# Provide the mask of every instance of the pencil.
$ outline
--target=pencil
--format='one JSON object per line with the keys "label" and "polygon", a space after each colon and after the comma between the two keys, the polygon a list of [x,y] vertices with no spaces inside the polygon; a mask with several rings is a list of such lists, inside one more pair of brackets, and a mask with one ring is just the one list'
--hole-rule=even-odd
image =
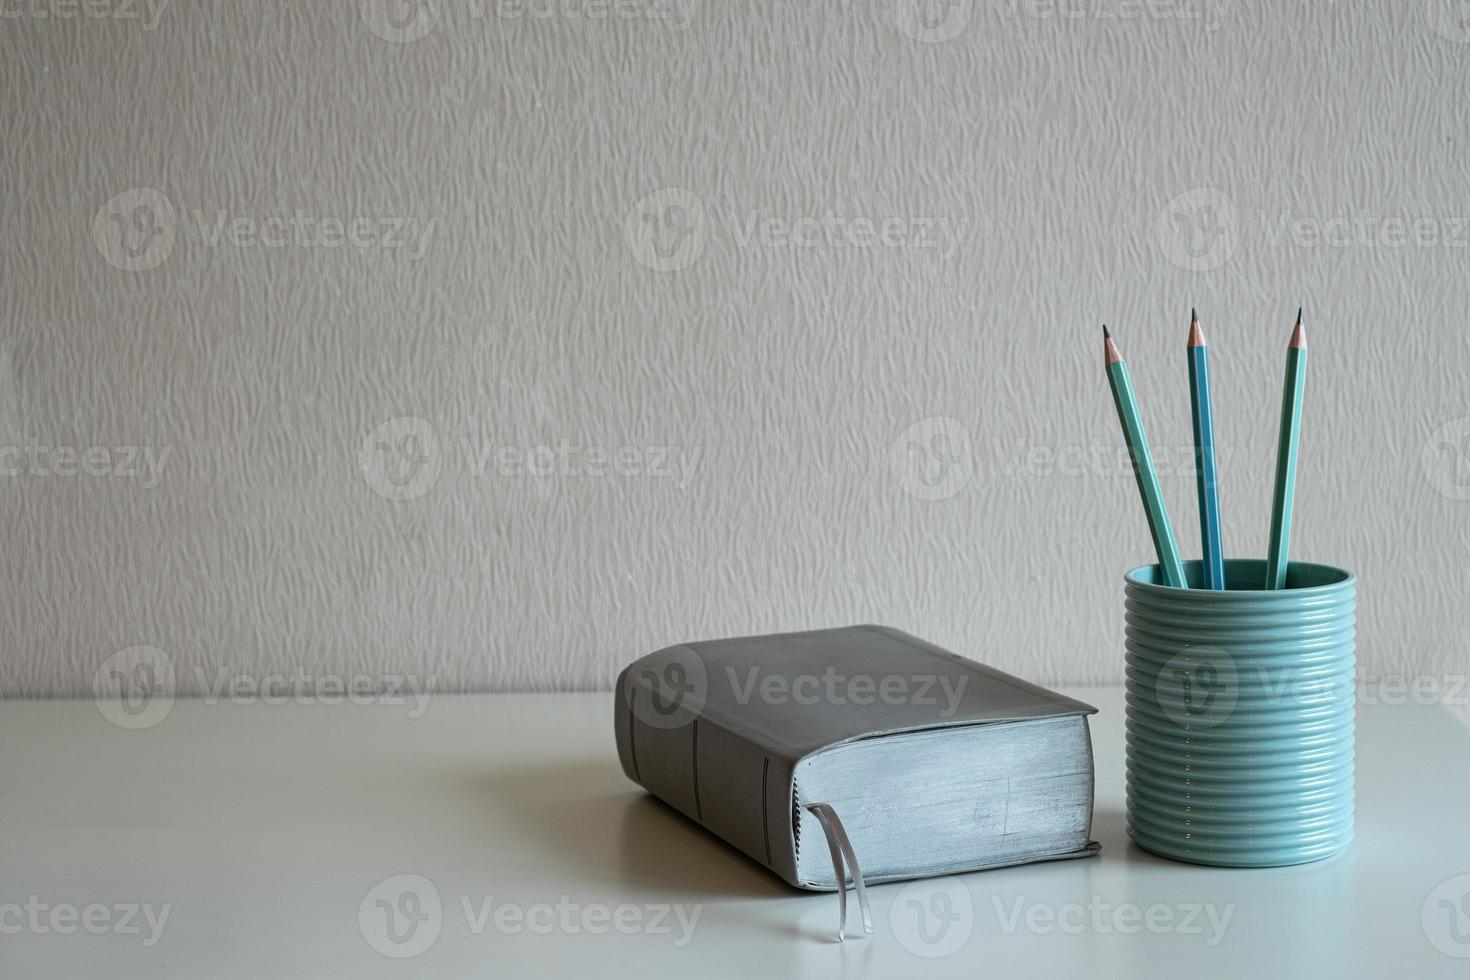
{"label": "pencil", "polygon": [[1133,467],[1165,585],[1180,588],[1186,587],[1183,569],[1163,498],[1142,421],[1139,413],[1127,367],[1117,346],[1104,324],[1105,362],[1115,404],[1133,462]]}
{"label": "pencil", "polygon": [[1285,588],[1289,559],[1289,543],[1300,430],[1307,351],[1302,320],[1302,312],[1300,308],[1288,348],[1282,407],[1265,588],[1270,591]]}
{"label": "pencil", "polygon": [[1193,431],[1195,445],[1198,500],[1202,554],[1203,588],[1222,591],[1225,586],[1218,497],[1214,440],[1208,364],[1208,349],[1196,312],[1192,308],[1190,330],[1187,343]]}

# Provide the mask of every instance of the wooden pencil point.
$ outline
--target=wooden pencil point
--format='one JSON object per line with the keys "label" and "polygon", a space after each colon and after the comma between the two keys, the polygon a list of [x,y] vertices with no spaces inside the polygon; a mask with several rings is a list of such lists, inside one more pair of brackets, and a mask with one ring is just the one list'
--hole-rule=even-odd
{"label": "wooden pencil point", "polygon": [[1192,320],[1187,344],[1187,348],[1195,348],[1207,346],[1203,332],[1197,319]]}
{"label": "wooden pencil point", "polygon": [[1299,313],[1299,317],[1294,327],[1289,344],[1289,348],[1306,349],[1307,345],[1305,339],[1304,328]]}
{"label": "wooden pencil point", "polygon": [[1119,349],[1109,333],[1107,333],[1105,328],[1105,365],[1111,365],[1117,363],[1122,362],[1123,358]]}

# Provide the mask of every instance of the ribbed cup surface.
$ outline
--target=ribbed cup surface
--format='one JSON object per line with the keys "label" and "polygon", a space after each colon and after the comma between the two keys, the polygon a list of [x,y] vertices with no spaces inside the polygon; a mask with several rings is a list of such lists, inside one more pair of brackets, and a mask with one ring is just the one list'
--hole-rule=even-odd
{"label": "ribbed cup surface", "polygon": [[1345,848],[1353,836],[1355,664],[1355,580],[1349,572],[1327,566],[1292,562],[1285,590],[1263,591],[1264,560],[1227,560],[1225,591],[1200,590],[1201,563],[1185,562],[1190,589],[1162,587],[1157,564],[1134,569],[1125,576],[1126,719],[1128,833],[1138,846],[1165,857],[1201,864],[1252,868],[1298,864],[1330,857]]}

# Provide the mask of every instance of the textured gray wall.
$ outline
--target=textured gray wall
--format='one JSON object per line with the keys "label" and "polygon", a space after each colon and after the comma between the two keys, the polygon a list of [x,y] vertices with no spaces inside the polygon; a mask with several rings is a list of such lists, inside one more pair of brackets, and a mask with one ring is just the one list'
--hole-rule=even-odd
{"label": "textured gray wall", "polygon": [[373,0],[366,3],[6,0],[0,6],[0,514],[3,518],[0,693],[91,693],[96,671],[122,649],[156,647],[187,692],[238,674],[433,678],[440,690],[604,686],[632,656],[683,639],[880,620],[1042,681],[1115,682],[1121,678],[1121,573],[1150,554],[1102,370],[1099,322],[1112,324],[1131,363],[1185,552],[1197,554],[1184,349],[1189,306],[1197,305],[1213,346],[1227,553],[1264,553],[1285,341],[1296,306],[1305,304],[1312,347],[1294,555],[1358,570],[1362,671],[1446,678],[1466,672],[1466,558],[1470,548],[1470,12],[1464,4],[1071,0],[728,3],[664,0]]}

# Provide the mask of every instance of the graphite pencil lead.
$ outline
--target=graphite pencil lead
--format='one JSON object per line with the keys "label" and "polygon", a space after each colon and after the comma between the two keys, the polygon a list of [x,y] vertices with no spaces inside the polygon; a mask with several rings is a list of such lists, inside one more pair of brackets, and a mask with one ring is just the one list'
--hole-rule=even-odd
{"label": "graphite pencil lead", "polygon": [[1289,348],[1305,349],[1307,347],[1305,339],[1304,328],[1300,311],[1289,342]]}
{"label": "graphite pencil lead", "polygon": [[1107,328],[1104,323],[1103,330],[1105,340],[1110,339],[1111,335]]}

